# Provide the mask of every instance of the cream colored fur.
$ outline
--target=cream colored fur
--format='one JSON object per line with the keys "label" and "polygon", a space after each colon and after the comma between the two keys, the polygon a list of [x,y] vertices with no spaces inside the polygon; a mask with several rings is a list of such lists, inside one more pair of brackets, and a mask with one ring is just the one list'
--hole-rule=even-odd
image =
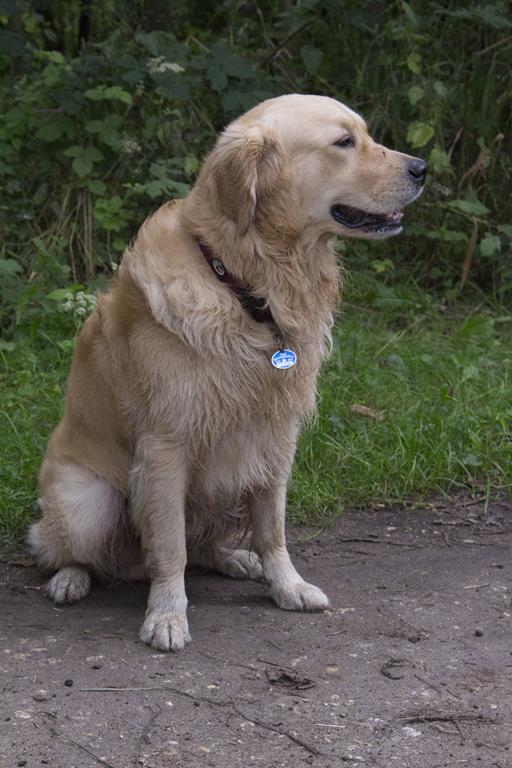
{"label": "cream colored fur", "polygon": [[[148,608],[139,637],[157,649],[180,649],[189,639],[184,573],[187,559],[235,577],[264,578],[277,605],[290,610],[323,610],[329,603],[321,590],[303,581],[291,562],[285,543],[285,498],[300,425],[314,409],[317,374],[330,345],[330,331],[338,296],[339,274],[332,245],[334,235],[358,235],[335,222],[329,211],[335,202],[386,214],[418,196],[407,175],[408,157],[373,143],[361,118],[336,101],[322,97],[293,95],[264,102],[228,127],[204,163],[195,187],[185,200],[165,204],[143,224],[132,247],[127,250],[110,293],[102,296],[79,336],[68,385],[64,417],[50,439],[40,476],[42,519],[30,529],[29,541],[42,566],[59,571],[48,583],[48,593],[56,602],[75,601],[88,593],[91,573],[104,577],[151,578]],[[278,347],[275,330],[267,323],[256,323],[229,289],[215,278],[198,247],[198,239],[209,245],[233,274],[255,294],[266,298],[284,342],[296,352],[298,361],[294,368],[276,371],[269,360]],[[340,136],[352,134],[357,145],[348,151],[332,145]]]}

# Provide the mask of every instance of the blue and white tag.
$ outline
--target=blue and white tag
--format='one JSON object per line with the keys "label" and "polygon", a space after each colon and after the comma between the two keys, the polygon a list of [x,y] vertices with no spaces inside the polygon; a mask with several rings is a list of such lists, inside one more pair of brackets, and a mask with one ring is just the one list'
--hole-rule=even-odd
{"label": "blue and white tag", "polygon": [[288,369],[292,367],[296,364],[297,360],[297,355],[293,350],[287,349],[280,349],[273,354],[271,360],[273,366],[278,369]]}

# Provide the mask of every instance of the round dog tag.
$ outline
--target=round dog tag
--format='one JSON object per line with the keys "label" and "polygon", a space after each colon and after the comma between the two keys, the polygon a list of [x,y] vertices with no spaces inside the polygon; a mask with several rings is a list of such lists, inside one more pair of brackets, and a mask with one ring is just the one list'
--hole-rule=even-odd
{"label": "round dog tag", "polygon": [[280,349],[273,354],[271,360],[273,366],[278,369],[288,369],[292,367],[296,364],[297,357],[294,351],[289,349]]}

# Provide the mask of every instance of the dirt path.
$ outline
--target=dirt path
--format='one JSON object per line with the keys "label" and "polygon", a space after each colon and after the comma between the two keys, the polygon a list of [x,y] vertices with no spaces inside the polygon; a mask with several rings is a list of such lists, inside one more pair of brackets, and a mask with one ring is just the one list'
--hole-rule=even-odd
{"label": "dirt path", "polygon": [[503,501],[487,508],[461,501],[453,507],[405,513],[383,510],[348,516],[309,542],[304,529],[292,532],[294,557],[302,573],[329,593],[333,610],[321,615],[283,613],[266,600],[262,584],[230,581],[216,575],[191,573],[187,579],[193,643],[177,655],[154,653],[135,638],[143,615],[146,586],[97,587],[85,602],[62,609],[53,608],[40,593],[42,577],[35,569],[9,563],[0,568],[0,765],[63,768],[103,765],[113,768],[184,768],[202,766],[210,768],[371,766],[395,768],[510,768],[512,764],[512,510]]}

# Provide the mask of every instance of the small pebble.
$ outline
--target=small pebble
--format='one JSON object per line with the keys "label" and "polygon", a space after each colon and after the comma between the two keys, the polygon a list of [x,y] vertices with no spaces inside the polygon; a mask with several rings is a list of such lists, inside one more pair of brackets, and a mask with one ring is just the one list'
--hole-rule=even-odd
{"label": "small pebble", "polygon": [[17,762],[17,766],[22,767],[27,765],[27,761],[25,760],[20,760]]}
{"label": "small pebble", "polygon": [[73,680],[71,679],[67,679],[64,681],[64,685],[68,687],[72,687],[73,685]]}
{"label": "small pebble", "polygon": [[478,629],[476,629],[474,634],[475,634],[476,637],[482,637],[484,633],[483,632],[482,630]]}
{"label": "small pebble", "polygon": [[95,664],[90,667],[94,670],[98,670],[101,669],[102,665],[100,664]]}
{"label": "small pebble", "polygon": [[49,697],[46,691],[41,690],[39,691],[38,691],[32,696],[33,700],[37,702],[41,702],[48,701]]}

